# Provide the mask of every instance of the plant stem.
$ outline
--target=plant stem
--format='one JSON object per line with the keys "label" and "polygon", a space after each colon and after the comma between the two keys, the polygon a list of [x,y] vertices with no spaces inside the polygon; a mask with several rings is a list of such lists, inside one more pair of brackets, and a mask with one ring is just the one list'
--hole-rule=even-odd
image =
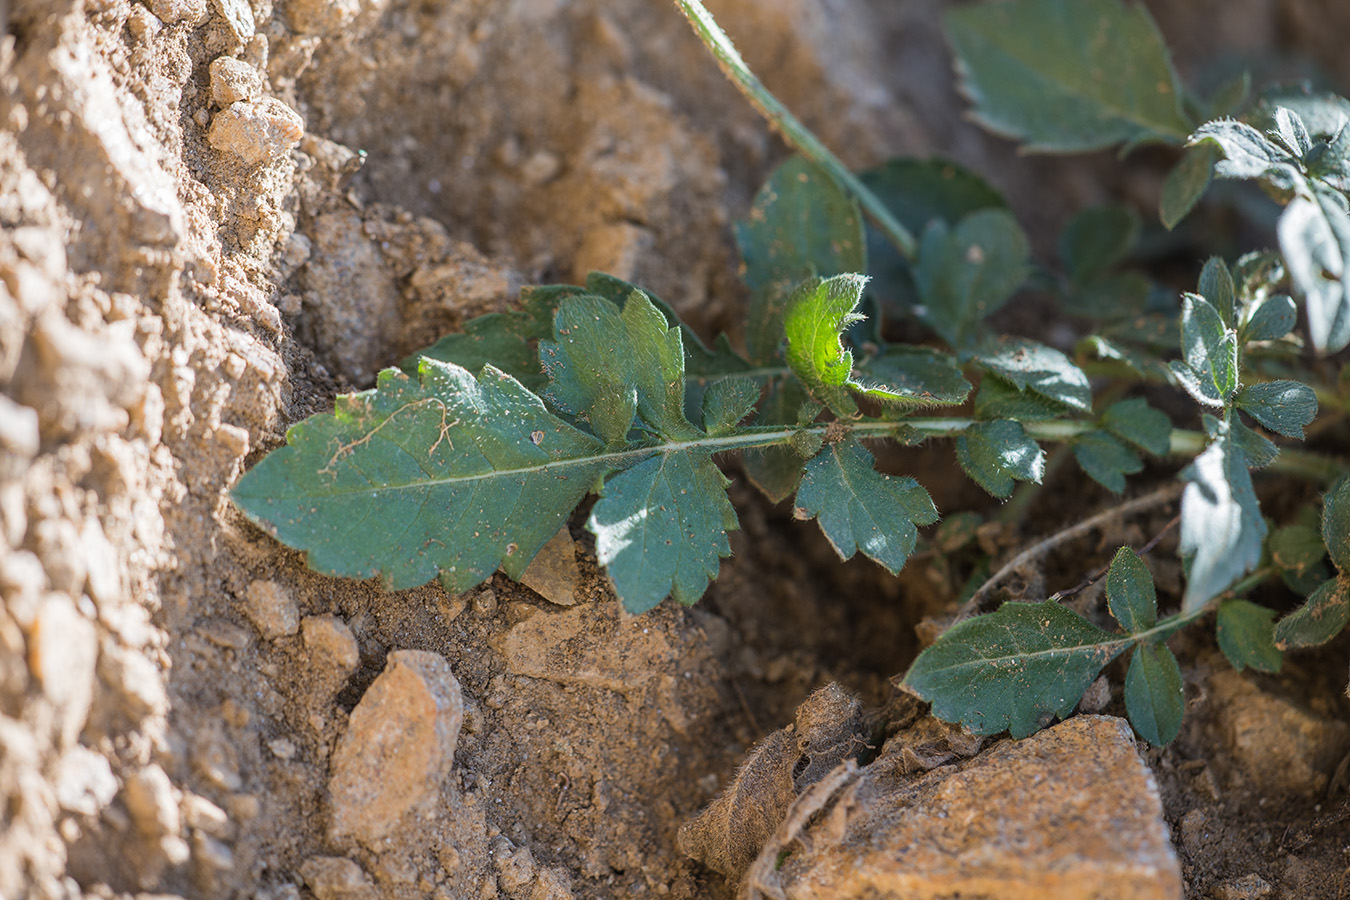
{"label": "plant stem", "polygon": [[730,39],[699,0],[674,0],[698,36],[713,54],[723,72],[750,102],[782,135],[786,141],[805,157],[823,169],[847,192],[855,197],[866,214],[905,258],[912,262],[917,254],[917,245],[913,236],[872,192],[802,123],[770,92],[745,64]]}

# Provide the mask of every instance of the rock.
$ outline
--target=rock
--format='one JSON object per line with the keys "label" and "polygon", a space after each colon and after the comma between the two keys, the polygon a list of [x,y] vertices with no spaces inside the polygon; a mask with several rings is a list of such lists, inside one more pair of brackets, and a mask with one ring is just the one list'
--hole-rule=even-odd
{"label": "rock", "polygon": [[301,34],[313,34],[322,36],[336,33],[350,24],[360,11],[360,0],[290,0],[286,8],[287,19],[293,30]]}
{"label": "rock", "polygon": [[319,900],[366,900],[375,896],[374,886],[358,864],[349,859],[338,857],[312,857],[301,864],[300,875],[306,884]]}
{"label": "rock", "polygon": [[187,793],[184,797],[181,806],[183,820],[188,827],[223,840],[232,840],[236,831],[224,810],[206,798],[192,793]]}
{"label": "rock", "polygon": [[297,144],[304,133],[304,120],[286,104],[274,98],[267,97],[257,100],[236,102],[217,113],[213,118],[207,138],[213,148],[233,155],[250,168],[255,168],[286,153]]}
{"label": "rock", "polygon": [[[1179,863],[1169,841],[1157,787],[1124,719],[1081,715],[1023,741],[1004,741],[965,763],[939,767],[917,777],[899,774],[895,756],[885,754],[855,776],[822,781],[830,796],[804,793],[748,874],[742,896],[774,896],[820,900],[885,896],[921,900],[956,896],[1008,900],[1076,900],[1087,897],[1110,897],[1116,900],[1174,900],[1183,894]],[[790,845],[798,851],[781,857]]]}
{"label": "rock", "polygon": [[122,578],[119,556],[97,519],[89,516],[85,521],[80,533],[80,541],[86,568],[86,588],[91,598],[98,604],[110,604],[121,598]]}
{"label": "rock", "polygon": [[219,15],[223,17],[239,43],[244,44],[251,40],[256,30],[255,20],[252,9],[247,0],[211,0],[211,4]]}
{"label": "rock", "polygon": [[331,835],[336,839],[352,836],[370,844],[387,834],[407,811],[435,800],[442,780],[451,767],[463,715],[461,687],[443,657],[427,651],[406,650],[389,654],[386,669],[372,684],[353,711],[332,758],[329,790],[332,807]]}
{"label": "rock", "polygon": [[159,765],[151,764],[133,773],[127,778],[123,791],[124,802],[138,830],[149,837],[158,837],[178,834],[181,826],[181,817],[173,786],[167,775]]}
{"label": "rock", "polygon": [[57,762],[52,777],[58,804],[66,811],[88,816],[95,815],[112,801],[118,790],[118,782],[107,759],[103,755],[82,746],[77,745],[65,753]]}
{"label": "rock", "polygon": [[182,21],[193,26],[199,25],[205,22],[208,16],[207,0],[146,0],[148,7],[152,13],[167,24],[174,24]]}
{"label": "rock", "polygon": [[580,574],[575,554],[575,545],[565,525],[558,533],[543,546],[518,580],[548,601],[564,606],[572,606],[577,602],[576,587]]}
{"label": "rock", "polygon": [[94,624],[79,612],[69,597],[61,594],[48,594],[37,615],[29,643],[29,666],[41,684],[44,693],[55,708],[57,731],[62,747],[73,745],[86,721],[92,701],[98,653],[97,633]]}
{"label": "rock", "polygon": [[528,896],[528,900],[574,900],[574,895],[568,875],[565,869],[558,867],[540,870],[537,878]]}
{"label": "rock", "polygon": [[212,61],[209,67],[209,71],[212,99],[218,107],[225,108],[238,101],[252,101],[264,92],[261,74],[254,67],[243,61],[229,56],[222,56]]}
{"label": "rock", "polygon": [[1264,690],[1248,676],[1231,670],[1218,672],[1211,680],[1208,703],[1224,740],[1229,747],[1236,770],[1228,775],[1239,777],[1262,792],[1294,796],[1312,796],[1325,790],[1329,778],[1350,744],[1350,726],[1341,721],[1318,715],[1289,700]]}
{"label": "rock", "polygon": [[1273,890],[1272,886],[1257,874],[1253,873],[1244,876],[1226,881],[1214,886],[1209,893],[1212,900],[1260,900],[1269,896]]}
{"label": "rock", "polygon": [[0,478],[17,478],[22,474],[28,462],[39,451],[39,425],[38,414],[34,409],[17,403],[4,394],[0,394]]}
{"label": "rock", "polygon": [[505,836],[500,836],[491,843],[491,849],[498,873],[497,877],[498,887],[513,900],[526,900],[527,890],[535,880],[536,866],[532,853],[527,846],[514,847]]}
{"label": "rock", "polygon": [[290,592],[284,585],[272,580],[254,580],[248,587],[246,594],[245,612],[264,638],[271,640],[298,633],[299,628],[299,614],[297,606]]}
{"label": "rock", "polygon": [[163,676],[158,666],[146,655],[119,645],[109,639],[104,645],[98,666],[99,676],[121,700],[123,709],[128,718],[135,721],[151,716],[161,716],[167,713],[169,704]]}
{"label": "rock", "polygon": [[301,625],[302,639],[312,666],[326,670],[337,669],[342,680],[359,664],[359,647],[353,632],[341,619],[331,615],[306,616]]}

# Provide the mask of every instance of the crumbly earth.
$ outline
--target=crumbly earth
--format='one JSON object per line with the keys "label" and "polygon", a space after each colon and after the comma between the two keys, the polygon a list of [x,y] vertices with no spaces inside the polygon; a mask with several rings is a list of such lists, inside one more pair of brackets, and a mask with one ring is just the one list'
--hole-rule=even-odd
{"label": "crumbly earth", "polygon": [[[733,887],[677,851],[679,826],[711,799],[753,742],[783,725],[813,688],[837,680],[877,707],[918,647],[915,625],[943,611],[969,572],[973,548],[919,558],[898,580],[861,561],[840,566],[821,537],[735,485],[742,523],[721,576],[700,606],[622,614],[575,519],[576,605],[564,608],[501,576],[461,597],[432,586],[396,593],[319,576],[252,526],[228,502],[228,488],[299,419],[330,407],[335,393],[370,386],[377,370],[477,314],[506,308],[522,283],[574,280],[597,268],[651,287],[707,333],[735,329],[744,308],[730,227],[784,149],[717,71],[668,2],[625,0],[10,0],[0,50],[0,732],[0,896],[369,897],[515,898],[730,897]],[[1273,677],[1229,676],[1205,638],[1187,639],[1189,724],[1172,748],[1149,752],[1191,897],[1335,897],[1348,892],[1344,639]],[[1107,156],[1075,161],[1024,159],[963,121],[932,0],[725,0],[710,4],[764,80],[855,168],[895,155],[943,154],[985,173],[1008,194],[1041,251],[1052,256],[1057,223],[1082,206],[1117,198],[1153,204],[1162,169],[1145,153],[1123,168]],[[430,651],[450,665],[410,683],[409,727],[428,748],[430,786],[378,837],[335,829],[330,773],[356,708],[395,652]],[[1203,83],[1229,48],[1265,60],[1290,57],[1350,84],[1345,8],[1316,0],[1151,4],[1189,74]],[[982,529],[985,549],[1003,551],[1084,514],[1082,489],[1061,477],[1017,527]],[[992,511],[935,447],[905,457],[943,510]],[[1036,573],[1055,586],[1075,583],[1114,547],[1103,536]],[[1091,492],[1091,512],[1112,500]]]}

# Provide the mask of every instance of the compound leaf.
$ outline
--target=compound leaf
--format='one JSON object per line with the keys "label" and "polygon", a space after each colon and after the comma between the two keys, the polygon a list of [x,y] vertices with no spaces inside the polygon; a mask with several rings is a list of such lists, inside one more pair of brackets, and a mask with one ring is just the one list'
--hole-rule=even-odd
{"label": "compound leaf", "polygon": [[1182,605],[1184,613],[1202,606],[1259,563],[1263,541],[1267,532],[1252,485],[1246,457],[1229,433],[1221,433],[1181,475],[1188,483],[1183,492],[1181,508],[1180,551],[1190,562],[1187,584]]}
{"label": "compound leaf", "polygon": [[1118,438],[1103,430],[1093,430],[1076,437],[1072,443],[1075,458],[1084,472],[1104,487],[1115,493],[1122,493],[1126,484],[1125,475],[1137,473],[1143,469],[1143,463],[1139,456]]}
{"label": "compound leaf", "polygon": [[1020,423],[1007,419],[974,423],[956,438],[957,460],[969,477],[994,496],[1004,499],[1011,494],[1015,480],[1040,482],[1044,472],[1045,455],[1041,449],[1025,432]]}
{"label": "compound leaf", "polygon": [[1350,343],[1350,291],[1346,290],[1347,260],[1350,256],[1350,217],[1344,196],[1330,189],[1314,185],[1311,197],[1295,196],[1279,219],[1277,230],[1280,245],[1296,295],[1303,299],[1307,313],[1309,337],[1319,353],[1335,353]]}
{"label": "compound leaf", "polygon": [[1225,328],[1233,325],[1236,300],[1236,289],[1231,272],[1221,257],[1214,256],[1209,258],[1204,265],[1198,283],[1199,293],[1210,303],[1219,314]]}
{"label": "compound leaf", "polygon": [[1282,663],[1282,652],[1275,646],[1273,625],[1274,611],[1243,599],[1228,599],[1218,606],[1216,630],[1218,643],[1223,653],[1236,670],[1240,671],[1247,667],[1260,671],[1274,673],[1280,670]]}
{"label": "compound leaf", "polygon": [[364,578],[376,575],[390,588],[414,587],[438,577],[448,591],[459,593],[483,581],[499,567],[516,578],[600,477],[627,464],[624,458],[603,456],[601,442],[552,415],[539,399],[510,376],[489,366],[477,378],[461,367],[424,358],[416,380],[395,368],[382,371],[374,390],[339,397],[334,413],[312,416],[288,430],[288,445],[270,454],[242,477],[231,496],[252,521],[285,543],[306,552],[310,567],[325,574]]}
{"label": "compound leaf", "polygon": [[1128,633],[1135,634],[1150,628],[1157,620],[1157,604],[1156,591],[1151,573],[1136,552],[1127,546],[1117,550],[1108,570],[1106,590],[1110,612]]}
{"label": "compound leaf", "polygon": [[1318,405],[1314,391],[1305,384],[1289,380],[1283,380],[1247,385],[1234,398],[1234,403],[1262,425],[1270,430],[1287,437],[1303,439],[1303,428],[1316,418]]}
{"label": "compound leaf", "polygon": [[1332,639],[1342,631],[1350,620],[1350,577],[1343,573],[1337,577],[1327,580],[1311,594],[1302,606],[1275,623],[1274,638],[1276,647],[1283,650],[1293,647],[1303,647],[1319,645]]}
{"label": "compound leaf", "polygon": [[1344,572],[1350,572],[1350,477],[1339,480],[1324,496],[1322,527],[1323,539],[1333,564]]}
{"label": "compound leaf", "polygon": [[1154,456],[1166,456],[1170,446],[1171,422],[1165,413],[1152,407],[1142,398],[1131,398],[1111,404],[1104,413],[1101,420],[1102,427],[1113,435]]}
{"label": "compound leaf", "polygon": [[726,495],[727,480],[704,449],[657,453],[605,482],[586,525],[596,537],[597,560],[605,567],[626,610],[636,614],[655,607],[668,595],[686,606],[697,601],[718,571],[721,558],[731,554],[727,531],[737,528],[736,514]]}
{"label": "compound leaf", "polygon": [[915,272],[915,278],[921,304],[919,316],[953,347],[964,347],[974,337],[981,322],[1006,302],[1025,279],[1029,271],[1029,243],[1021,228],[1006,210],[986,209],[969,214],[953,228],[940,219],[931,221],[922,233]]}
{"label": "compound leaf", "polygon": [[1137,733],[1155,746],[1162,746],[1171,742],[1178,735],[1184,714],[1185,700],[1180,668],[1175,657],[1167,647],[1160,643],[1142,643],[1134,652],[1125,680],[1125,702],[1128,716]]}
{"label": "compound leaf", "polygon": [[1091,410],[1091,389],[1086,374],[1061,352],[1031,340],[1015,337],[1001,337],[985,342],[976,352],[974,359],[981,367],[1011,383],[1021,390],[1029,390],[1069,407],[1087,412]]}
{"label": "compound leaf", "polygon": [[956,55],[964,93],[975,103],[977,121],[992,131],[1025,142],[1029,151],[1080,152],[1156,139],[1180,144],[1192,128],[1183,111],[1179,82],[1158,29],[1143,6],[1111,0],[1016,0],[1006,3],[987,3],[956,8],[947,14],[947,32]]}
{"label": "compound leaf", "polygon": [[894,574],[900,571],[914,548],[917,538],[917,526],[928,525],[938,520],[938,514],[926,490],[912,478],[887,475],[875,470],[873,456],[854,437],[827,447],[807,463],[795,501],[795,514],[799,519],[816,518],[822,531],[842,559],[849,559],[859,550]]}
{"label": "compound leaf", "polygon": [[954,625],[919,655],[899,686],[932,703],[934,714],[942,720],[958,722],[974,734],[989,735],[1008,729],[1014,738],[1025,737],[1068,715],[1103,667],[1119,654],[1129,642],[1105,631],[1058,603],[1050,601],[1038,603],[1006,603],[994,613],[975,617]]}
{"label": "compound leaf", "polygon": [[858,409],[846,389],[852,382],[853,357],[851,352],[843,347],[840,337],[844,329],[862,317],[855,312],[867,277],[854,274],[844,274],[825,279],[809,279],[797,287],[788,303],[784,325],[788,343],[787,360],[793,371],[815,398],[829,406],[839,416],[850,416]]}

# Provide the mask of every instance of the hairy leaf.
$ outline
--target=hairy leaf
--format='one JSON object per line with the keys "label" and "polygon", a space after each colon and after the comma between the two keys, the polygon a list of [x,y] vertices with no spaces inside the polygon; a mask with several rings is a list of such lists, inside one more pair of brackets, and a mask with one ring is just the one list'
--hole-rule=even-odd
{"label": "hairy leaf", "polygon": [[1110,611],[1127,632],[1135,634],[1154,626],[1157,618],[1157,604],[1156,591],[1151,573],[1137,553],[1129,547],[1122,547],[1116,553],[1108,570],[1106,590]]}
{"label": "hairy leaf", "polygon": [[1215,256],[1209,258],[1204,265],[1198,283],[1199,292],[1217,311],[1225,328],[1232,327],[1234,323],[1234,312],[1236,301],[1236,289],[1231,272],[1222,258]]}
{"label": "hairy leaf", "polygon": [[793,371],[815,398],[830,407],[838,416],[850,416],[858,409],[846,389],[852,382],[853,356],[841,343],[840,334],[850,324],[861,318],[855,311],[867,279],[863,275],[846,274],[824,279],[808,279],[794,291],[786,312],[785,329],[788,341],[787,360]]}
{"label": "hairy leaf", "polygon": [[1025,432],[1019,423],[1004,418],[995,421],[974,423],[957,437],[956,444],[958,461],[969,477],[994,496],[1004,499],[1011,494],[1015,480],[1040,482],[1044,472],[1044,452]]}
{"label": "hairy leaf", "polygon": [[891,345],[880,355],[866,359],[858,368],[859,381],[867,387],[867,393],[891,403],[907,406],[955,405],[964,402],[971,389],[955,359],[949,355],[926,347],[902,345]]}
{"label": "hairy leaf", "polygon": [[975,103],[977,121],[992,131],[1024,142],[1030,151],[1079,152],[1152,139],[1180,143],[1192,128],[1183,112],[1179,82],[1160,34],[1144,7],[1112,0],[1015,0],[1005,3],[986,3],[955,8],[947,14],[947,32],[956,54],[964,92]]}
{"label": "hairy leaf", "polygon": [[1126,675],[1125,688],[1126,709],[1131,723],[1139,735],[1155,746],[1162,746],[1171,742],[1178,735],[1184,714],[1185,700],[1180,669],[1175,657],[1164,644],[1144,643],[1136,648]]}
{"label": "hairy leaf", "polygon": [[1221,149],[1212,142],[1205,142],[1186,147],[1180,160],[1165,179],[1160,200],[1160,220],[1169,231],[1189,214],[1211,183],[1215,164],[1222,156]]}
{"label": "hairy leaf", "polygon": [[1319,353],[1335,353],[1350,344],[1350,291],[1346,290],[1347,260],[1350,255],[1350,217],[1344,196],[1329,189],[1314,185],[1311,198],[1297,195],[1289,204],[1278,223],[1279,241],[1296,294],[1303,299],[1307,312],[1309,337]]}
{"label": "hairy leaf", "polygon": [[1084,472],[1104,487],[1115,493],[1121,493],[1126,485],[1125,475],[1137,473],[1143,469],[1143,463],[1139,456],[1120,440],[1106,431],[1095,430],[1084,433],[1073,440],[1072,447],[1075,458]]}
{"label": "hairy leaf", "polygon": [[918,526],[933,524],[939,517],[927,492],[912,478],[887,475],[876,471],[872,455],[853,437],[828,447],[808,462],[796,498],[795,513],[799,519],[816,518],[823,532],[842,559],[849,559],[859,550],[894,574],[902,568],[915,546]]}
{"label": "hairy leaf", "polygon": [[545,397],[555,409],[588,423],[595,434],[610,446],[623,443],[634,422],[638,410],[637,367],[633,354],[614,351],[627,346],[629,338],[628,327],[619,309],[610,301],[595,295],[584,294],[563,299],[554,320],[554,340],[540,342],[540,359],[551,383]]}
{"label": "hairy leaf", "polygon": [[1243,341],[1263,341],[1276,340],[1291,332],[1297,321],[1297,309],[1292,299],[1288,295],[1280,294],[1269,297],[1253,309],[1243,331]]}
{"label": "hairy leaf", "polygon": [[1130,398],[1113,404],[1104,412],[1101,422],[1103,428],[1117,437],[1154,456],[1166,456],[1170,446],[1171,422],[1165,413],[1153,408],[1142,398]]}
{"label": "hairy leaf", "polygon": [[1316,418],[1318,406],[1316,396],[1311,388],[1298,382],[1283,380],[1248,385],[1241,390],[1234,399],[1235,404],[1250,415],[1263,426],[1281,435],[1299,439],[1303,438],[1303,427],[1309,424]]}
{"label": "hairy leaf", "polygon": [[[816,448],[804,454],[792,447],[775,446],[748,451],[743,455],[742,462],[748,478],[771,502],[777,503],[790,497],[796,490],[801,476],[804,460],[815,454]],[[761,425],[780,425],[803,424],[801,413],[809,399],[801,382],[794,378],[786,378],[772,382],[760,407],[757,423]]]}
{"label": "hairy leaf", "polygon": [[1333,564],[1343,572],[1350,572],[1350,477],[1343,477],[1326,494],[1323,500],[1322,532],[1324,541]]}
{"label": "hairy leaf", "polygon": [[994,375],[987,375],[981,381],[974,403],[974,417],[983,420],[999,419],[1004,418],[1024,422],[1051,420],[1070,412],[1070,407],[1036,392],[1019,390],[1014,384]]}
{"label": "hairy leaf", "polygon": [[1343,573],[1322,584],[1301,607],[1276,622],[1274,632],[1275,646],[1282,650],[1297,647],[1317,646],[1337,636],[1350,620],[1350,577]]}
{"label": "hairy leaf", "polygon": [[1060,351],[1024,338],[1002,337],[983,343],[975,354],[975,361],[984,369],[1012,383],[1020,390],[1030,390],[1057,402],[1082,411],[1091,411],[1091,390],[1086,374]]}
{"label": "hairy leaf", "polygon": [[339,397],[334,413],[313,416],[288,430],[288,446],[273,452],[242,477],[231,496],[248,517],[286,544],[306,552],[311,568],[326,574],[363,578],[377,575],[390,588],[409,588],[439,577],[448,591],[459,593],[483,581],[498,567],[517,578],[600,476],[634,462],[630,457],[605,457],[601,443],[551,414],[539,399],[506,374],[488,366],[478,378],[458,366],[424,358],[416,381],[394,368],[381,373],[375,390]]}
{"label": "hairy leaf", "polygon": [[1071,220],[1060,237],[1059,250],[1066,272],[1072,280],[1080,283],[1105,272],[1120,262],[1133,246],[1138,237],[1140,225],[1138,216],[1131,210],[1118,204],[1084,210]]}
{"label": "hairy leaf", "polygon": [[1243,599],[1228,599],[1218,606],[1216,630],[1218,644],[1226,657],[1236,670],[1240,671],[1247,667],[1263,672],[1278,673],[1282,664],[1282,652],[1275,646],[1273,625],[1274,611]]}
{"label": "hairy leaf", "polygon": [[1006,603],[993,613],[972,618],[953,626],[920,654],[902,680],[901,687],[932,703],[934,714],[945,721],[959,722],[974,734],[989,735],[1008,729],[1014,738],[1025,737],[1069,714],[1103,667],[1122,651],[1128,642],[1103,630],[1059,604],[1049,601],[1040,603]]}
{"label": "hairy leaf", "polygon": [[1188,293],[1183,295],[1181,322],[1181,346],[1185,363],[1195,374],[1206,402],[1215,405],[1208,398],[1217,397],[1221,406],[1236,387],[1238,370],[1236,333],[1225,325],[1219,311],[1204,297]]}
{"label": "hairy leaf", "polygon": [[1184,490],[1181,505],[1180,552],[1191,561],[1183,602],[1183,611],[1189,612],[1202,606],[1259,563],[1267,527],[1261,515],[1248,470],[1246,458],[1229,434],[1221,434],[1181,475],[1189,482]]}
{"label": "hairy leaf", "polygon": [[1306,596],[1330,576],[1330,568],[1325,564],[1326,548],[1319,530],[1313,524],[1298,523],[1276,529],[1268,538],[1267,547],[1271,561],[1279,571],[1283,581],[1292,590]]}
{"label": "hairy leaf", "polygon": [[713,382],[704,393],[702,398],[703,426],[709,435],[720,435],[732,432],[737,424],[754,410],[761,396],[761,385],[753,378],[742,376],[733,376]]}
{"label": "hairy leaf", "polygon": [[792,289],[804,279],[867,271],[862,219],[856,201],[841,189],[828,174],[802,157],[794,156],[778,167],[758,193],[747,219],[736,224],[736,234],[745,268],[744,279],[752,294],[747,343],[753,360],[762,363],[775,357],[783,337],[783,319]]}
{"label": "hairy leaf", "polygon": [[973,339],[982,320],[1002,306],[1025,279],[1029,271],[1029,246],[1026,236],[1010,214],[1000,209],[986,209],[968,215],[952,228],[941,220],[932,220],[922,234],[915,273],[921,304],[920,317],[953,347],[964,347]]}
{"label": "hairy leaf", "polygon": [[1221,178],[1244,179],[1264,179],[1280,190],[1290,191],[1303,180],[1297,159],[1249,125],[1233,120],[1221,120],[1203,124],[1190,138],[1189,143],[1194,146],[1210,143],[1217,147],[1224,157],[1214,164],[1214,174]]}
{"label": "hairy leaf", "polygon": [[652,608],[669,595],[682,604],[695,604],[718,571],[721,559],[731,552],[726,532],[737,527],[736,514],[726,495],[727,481],[706,450],[688,450],[656,454],[606,481],[586,525],[595,534],[597,559],[606,568],[627,611],[637,614]]}
{"label": "hairy leaf", "polygon": [[[1249,467],[1259,469],[1269,466],[1278,455],[1279,449],[1275,444],[1263,435],[1248,427],[1235,416],[1229,424],[1229,433],[1235,445],[1245,456]],[[1212,434],[1216,433],[1211,429],[1207,429]]]}

